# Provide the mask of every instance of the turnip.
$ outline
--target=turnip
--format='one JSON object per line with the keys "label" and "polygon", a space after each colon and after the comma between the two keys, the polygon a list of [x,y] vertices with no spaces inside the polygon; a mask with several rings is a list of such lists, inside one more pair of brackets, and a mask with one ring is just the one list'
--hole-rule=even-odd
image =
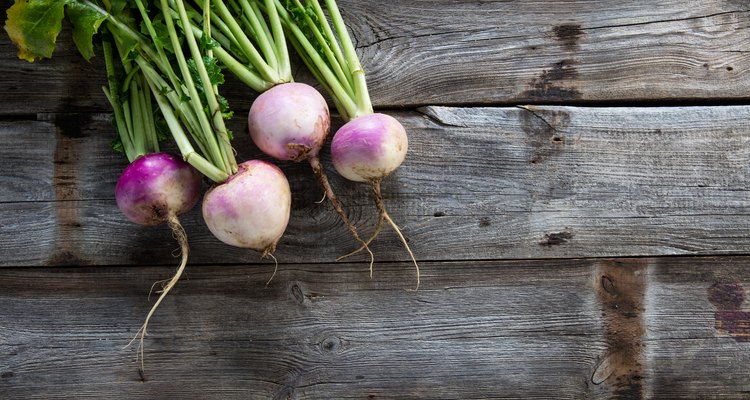
{"label": "turnip", "polygon": [[[292,82],[291,68],[282,23],[272,0],[246,1],[236,2],[228,1],[229,7],[221,0],[213,0],[212,5],[211,26],[216,38],[214,52],[225,67],[246,84],[262,94],[254,101],[248,115],[248,126],[251,137],[260,150],[275,159],[287,161],[308,161],[326,196],[354,238],[370,255],[370,266],[374,261],[374,257],[367,244],[359,236],[328,181],[325,170],[320,162],[319,153],[329,133],[330,119],[328,107],[322,95],[310,85]],[[193,14],[193,31],[197,34],[202,34],[197,25],[205,24],[209,19],[200,17],[208,8],[200,3]],[[267,20],[262,11],[266,12]]]}
{"label": "turnip", "polygon": [[206,193],[202,206],[204,219],[211,232],[220,240],[233,246],[252,249],[261,253],[263,257],[272,255],[278,242],[286,227],[290,217],[291,197],[290,188],[287,180],[279,168],[265,161],[254,160],[239,164],[239,171],[223,184],[214,187]]}
{"label": "turnip", "polygon": [[[374,113],[365,80],[365,75],[335,0],[325,0],[328,17],[318,0],[291,0],[283,4],[278,0],[274,0],[275,7],[287,30],[291,32],[290,39],[302,59],[317,79],[332,97],[341,117],[348,122],[336,132],[332,141],[331,150],[334,166],[341,175],[350,180],[368,183],[372,188],[379,214],[379,221],[372,236],[364,243],[365,247],[377,236],[384,221],[388,222],[400,238],[416,268],[417,283],[419,287],[419,266],[405,238],[386,210],[380,190],[380,180],[393,172],[404,160],[408,145],[405,130],[397,120],[387,115]],[[361,248],[342,257],[357,253]],[[327,23],[329,17],[333,28]]]}

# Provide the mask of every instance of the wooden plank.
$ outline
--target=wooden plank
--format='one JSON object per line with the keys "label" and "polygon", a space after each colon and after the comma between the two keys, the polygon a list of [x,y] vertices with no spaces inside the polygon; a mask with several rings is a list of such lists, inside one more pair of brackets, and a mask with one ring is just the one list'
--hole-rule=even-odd
{"label": "wooden plank", "polygon": [[[400,107],[417,105],[506,104],[530,103],[664,100],[748,99],[750,64],[749,44],[750,14],[744,1],[685,2],[680,0],[628,2],[605,0],[578,2],[551,2],[543,0],[518,0],[498,2],[434,0],[408,3],[382,0],[342,0],[340,5],[356,42],[369,82],[374,104],[378,107]],[[0,114],[33,114],[39,112],[108,111],[108,104],[101,92],[104,70],[100,57],[88,63],[77,55],[66,29],[54,59],[31,65],[15,59],[15,50],[8,39],[0,40],[0,91],[4,96]],[[235,108],[247,109],[255,95],[234,80],[223,89]],[[297,65],[297,80],[310,82],[310,77]]]}
{"label": "wooden plank", "polygon": [[[498,398],[580,399],[587,398],[745,398],[748,390],[749,342],[741,338],[750,325],[747,306],[738,302],[750,283],[749,257],[662,258],[424,263],[423,285],[418,292],[406,291],[414,280],[408,263],[378,265],[373,281],[362,264],[315,264],[281,265],[277,276],[266,288],[271,269],[246,266],[193,266],[155,315],[147,342],[145,383],[138,376],[133,349],[122,349],[137,329],[150,305],[146,298],[151,283],[169,276],[173,268],[154,267],[0,269],[0,320],[9,321],[0,332],[0,396],[4,398],[61,398],[144,397],[181,398],[199,392],[203,398],[440,398],[459,399]],[[735,304],[742,327],[729,332],[722,329],[727,304]],[[636,344],[628,357],[620,356],[626,344]],[[605,368],[603,361],[618,358],[619,362]],[[630,381],[616,379],[631,373]],[[629,342],[618,341],[633,334]]]}
{"label": "wooden plank", "polygon": [[[423,260],[629,256],[676,254],[745,254],[750,252],[750,135],[746,122],[750,117],[750,107],[630,108],[529,107],[521,108],[425,108],[418,112],[395,113],[410,133],[410,153],[405,164],[383,183],[386,205],[409,239],[417,257]],[[0,266],[15,266],[84,264],[91,265],[173,263],[171,234],[164,228],[142,228],[128,223],[115,207],[112,190],[125,160],[107,149],[111,135],[107,117],[88,114],[78,137],[68,137],[52,114],[42,118],[51,122],[0,123],[0,135],[7,146],[0,148],[0,170],[12,172],[2,178],[11,189],[0,195]],[[294,195],[292,220],[276,254],[284,262],[329,262],[354,247],[348,233],[326,204],[316,203],[323,196],[306,165],[281,163],[290,179]],[[193,247],[193,263],[248,263],[256,259],[253,253],[220,244],[209,234],[196,208],[183,218]],[[367,188],[345,181],[330,169],[331,180],[355,224],[368,233],[377,219]],[[373,247],[379,261],[405,261],[408,257],[391,231],[385,231]],[[240,160],[259,155],[235,120]],[[16,157],[19,148],[42,142],[31,158]],[[28,171],[38,171],[40,179],[27,179]]]}

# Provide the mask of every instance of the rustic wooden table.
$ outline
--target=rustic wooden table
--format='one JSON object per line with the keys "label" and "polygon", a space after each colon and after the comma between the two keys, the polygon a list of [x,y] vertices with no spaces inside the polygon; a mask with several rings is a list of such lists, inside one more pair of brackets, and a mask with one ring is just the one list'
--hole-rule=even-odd
{"label": "rustic wooden table", "polygon": [[[742,304],[750,278],[750,10],[748,1],[563,1],[432,1],[340,0],[340,4],[356,40],[376,107],[400,119],[410,134],[410,152],[404,165],[383,184],[385,199],[422,265],[422,287],[413,293],[414,270],[394,234],[386,231],[372,247],[378,261],[369,280],[365,255],[340,264],[332,260],[355,245],[328,205],[306,166],[282,163],[293,188],[292,220],[276,254],[281,262],[277,276],[266,286],[274,265],[255,254],[222,245],[208,233],[196,208],[184,218],[192,250],[188,272],[155,315],[146,344],[146,374],[138,375],[134,349],[124,349],[152,303],[146,298],[153,283],[173,273],[175,242],[166,228],[141,228],[126,221],[114,204],[113,184],[127,162],[108,148],[113,135],[108,105],[100,89],[104,77],[101,57],[88,64],[73,49],[66,29],[53,60],[29,64],[18,60],[6,35],[0,41],[0,372],[0,398],[393,398],[747,398],[750,394],[750,304]],[[356,226],[369,231],[378,219],[367,189],[331,176]],[[240,159],[261,157],[245,133],[243,117],[255,95],[234,81],[223,88],[238,113],[232,124]],[[301,67],[297,77],[310,81]]]}

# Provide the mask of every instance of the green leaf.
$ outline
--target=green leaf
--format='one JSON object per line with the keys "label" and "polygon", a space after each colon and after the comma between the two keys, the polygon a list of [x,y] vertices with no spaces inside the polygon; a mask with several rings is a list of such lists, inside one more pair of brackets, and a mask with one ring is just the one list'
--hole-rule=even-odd
{"label": "green leaf", "polygon": [[205,32],[203,32],[203,34],[200,39],[200,49],[204,52],[211,49],[216,48],[220,46],[219,42],[212,38]]}
{"label": "green leaf", "polygon": [[[166,53],[174,54],[174,50],[169,34],[169,30],[164,22],[161,14],[160,14],[150,22],[152,26],[156,35],[154,41],[164,49]],[[141,32],[148,37],[150,37],[150,34],[148,30],[144,21],[141,21]]]}
{"label": "green leaf", "polygon": [[227,99],[223,96],[219,94],[217,94],[217,100],[219,104],[220,110],[224,119],[231,119],[234,113],[234,112],[230,110],[229,103]]}
{"label": "green leaf", "polygon": [[116,136],[111,142],[111,146],[114,151],[121,153],[125,153],[123,142],[119,136]]}
{"label": "green leaf", "polygon": [[157,107],[153,111],[153,115],[155,123],[155,128],[157,137],[157,141],[160,143],[167,139],[169,137],[171,137],[171,132],[166,121],[163,117],[163,115]]}
{"label": "green leaf", "polygon": [[73,1],[68,4],[67,11],[67,15],[73,26],[73,39],[79,51],[87,61],[94,56],[93,43],[93,37],[97,32],[102,22],[106,19],[106,15],[102,14],[88,6],[77,1]]}
{"label": "green leaf", "polygon": [[32,62],[38,59],[51,57],[55,47],[55,43],[62,26],[62,22],[66,0],[16,0],[14,4],[6,11],[7,17],[5,29],[13,43],[19,48],[18,57],[27,61]]}
{"label": "green leaf", "polygon": [[[214,57],[203,56],[203,62],[207,72],[211,85],[219,85],[224,83],[224,76],[218,64],[218,60]],[[201,96],[205,93],[203,85],[194,59],[189,59],[187,63],[190,74],[194,82],[197,91]]]}

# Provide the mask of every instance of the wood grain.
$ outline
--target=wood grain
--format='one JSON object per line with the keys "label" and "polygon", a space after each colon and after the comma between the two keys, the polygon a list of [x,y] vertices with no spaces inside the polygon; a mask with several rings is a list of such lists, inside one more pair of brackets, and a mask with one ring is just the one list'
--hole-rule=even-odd
{"label": "wood grain", "polygon": [[[572,102],[686,100],[747,100],[750,89],[750,34],[750,14],[746,2],[734,0],[686,3],[680,0],[627,2],[604,0],[551,3],[545,0],[517,0],[498,2],[437,0],[405,2],[388,0],[341,0],[340,6],[352,33],[369,80],[373,103],[379,108],[410,107],[417,105],[511,104]],[[3,31],[0,43],[0,91],[4,96],[0,114],[34,114],[38,112],[63,112],[108,111],[108,105],[101,91],[104,74],[101,56],[88,63],[78,56],[66,29],[53,59],[32,64],[15,59],[15,50]],[[223,89],[235,109],[247,109],[255,96],[234,79]],[[296,63],[297,80],[310,82],[310,76]]]}
{"label": "wood grain", "polygon": [[[715,292],[720,284],[737,298],[750,284],[749,257],[683,257],[604,260],[559,260],[423,263],[423,287],[417,292],[405,291],[413,280],[409,263],[379,265],[373,280],[367,280],[364,264],[317,265],[281,265],[277,277],[265,288],[271,269],[240,265],[192,267],[156,313],[147,343],[145,383],[139,379],[132,349],[122,349],[138,327],[150,304],[146,298],[151,283],[171,274],[170,267],[0,269],[0,320],[14,322],[0,328],[0,396],[4,398],[182,398],[200,393],[202,398],[435,398],[459,399],[498,398],[580,399],[629,398],[741,398],[746,395],[750,344],[716,328],[723,307]],[[618,329],[628,329],[633,318],[643,320],[637,352],[642,363],[637,388],[597,377],[603,361],[620,347],[610,339]],[[638,302],[623,293],[638,293]],[[607,316],[617,308],[620,317]]]}
{"label": "wood grain", "polygon": [[[671,255],[688,254],[748,254],[750,250],[750,132],[746,122],[750,117],[750,106],[637,108],[525,107],[505,108],[461,108],[427,107],[415,112],[395,113],[410,133],[410,153],[404,165],[383,183],[386,203],[420,260],[459,260]],[[116,209],[112,194],[115,181],[126,162],[108,149],[111,133],[107,115],[88,114],[74,136],[60,122],[60,116],[40,115],[41,122],[1,122],[0,168],[6,189],[0,197],[0,266],[69,265],[118,265],[143,263],[172,264],[175,245],[167,228],[142,228],[129,223]],[[307,165],[282,163],[294,193],[291,223],[275,254],[285,263],[329,262],[354,247],[348,233],[326,203],[316,203],[323,197]],[[210,235],[196,209],[183,217],[193,250],[191,263],[251,263],[259,261],[254,253],[222,245]],[[333,184],[356,226],[369,233],[377,217],[367,188],[339,178],[325,158]],[[407,261],[407,255],[392,232],[386,230],[373,247],[379,261]],[[246,136],[238,133],[239,160],[260,155]],[[35,146],[31,157],[19,157],[19,148]],[[244,125],[234,120],[232,129],[242,133]]]}

